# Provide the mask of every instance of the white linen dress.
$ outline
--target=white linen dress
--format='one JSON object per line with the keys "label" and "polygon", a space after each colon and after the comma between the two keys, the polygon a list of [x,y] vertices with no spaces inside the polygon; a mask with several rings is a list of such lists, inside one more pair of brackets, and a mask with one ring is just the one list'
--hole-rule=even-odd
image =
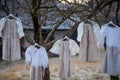
{"label": "white linen dress", "polygon": [[[104,73],[106,73],[110,75],[116,75],[114,76],[119,75],[120,75],[120,27],[116,26],[117,27],[110,27],[108,26],[110,25],[107,24],[103,25],[100,32],[101,32],[101,35],[100,46],[103,47],[105,42],[106,46],[106,52],[103,64],[102,71]],[[106,37],[106,41],[105,39]]]}
{"label": "white linen dress", "polygon": [[43,80],[44,75],[45,71],[45,68],[49,67],[48,66],[48,56],[45,48],[43,47],[37,48],[33,46],[35,45],[30,45],[32,46],[28,47],[25,53],[25,57],[26,63],[27,63],[31,62],[30,75],[30,80]]}

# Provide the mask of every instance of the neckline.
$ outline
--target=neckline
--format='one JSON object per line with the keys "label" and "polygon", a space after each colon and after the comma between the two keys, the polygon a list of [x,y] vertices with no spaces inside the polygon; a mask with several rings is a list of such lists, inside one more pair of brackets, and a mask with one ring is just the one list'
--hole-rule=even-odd
{"label": "neckline", "polygon": [[16,19],[17,18],[11,19],[7,17],[5,18],[9,21],[15,21]]}
{"label": "neckline", "polygon": [[42,48],[43,47],[40,47],[38,48],[33,45],[34,48],[38,50]]}

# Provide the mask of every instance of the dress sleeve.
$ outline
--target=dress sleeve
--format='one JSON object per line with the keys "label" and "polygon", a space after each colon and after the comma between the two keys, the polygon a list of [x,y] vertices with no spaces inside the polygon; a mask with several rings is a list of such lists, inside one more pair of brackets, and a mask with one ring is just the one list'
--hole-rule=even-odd
{"label": "dress sleeve", "polygon": [[79,46],[78,45],[74,40],[70,39],[69,40],[69,47],[71,56],[74,56],[79,53]]}
{"label": "dress sleeve", "polygon": [[100,42],[99,46],[100,48],[104,47],[104,45],[106,34],[106,26],[104,24],[101,28],[100,33]]}
{"label": "dress sleeve", "polygon": [[17,29],[19,36],[19,38],[22,38],[24,35],[22,23],[20,19],[18,18],[17,17],[17,22],[16,22],[18,27],[18,31]]}
{"label": "dress sleeve", "polygon": [[49,51],[55,54],[59,54],[60,46],[59,45],[61,41],[62,40],[57,40],[53,45],[51,49]]}
{"label": "dress sleeve", "polygon": [[45,69],[46,68],[48,67],[48,56],[47,52],[45,48],[43,48],[43,59],[45,59],[41,61],[43,61],[43,65]]}
{"label": "dress sleeve", "polygon": [[30,48],[28,47],[25,53],[25,59],[26,63],[30,63],[32,58],[31,57],[30,52]]}
{"label": "dress sleeve", "polygon": [[82,22],[78,25],[77,32],[77,41],[80,42],[83,34],[83,28],[84,22]]}
{"label": "dress sleeve", "polygon": [[93,31],[95,35],[95,38],[97,43],[97,47],[99,47],[100,41],[100,26],[96,23],[94,21],[93,26]]}
{"label": "dress sleeve", "polygon": [[0,21],[0,37],[2,37],[2,31],[4,27],[6,19],[5,21],[5,18],[2,18]]}

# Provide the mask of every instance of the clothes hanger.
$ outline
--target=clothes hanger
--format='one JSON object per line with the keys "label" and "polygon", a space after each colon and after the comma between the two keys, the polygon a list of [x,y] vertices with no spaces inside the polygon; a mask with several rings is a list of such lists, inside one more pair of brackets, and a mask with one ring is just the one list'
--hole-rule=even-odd
{"label": "clothes hanger", "polygon": [[37,43],[36,44],[35,42],[34,47],[38,48],[42,47]]}
{"label": "clothes hanger", "polygon": [[9,14],[7,17],[11,19],[15,19],[15,15],[14,17],[13,14]]}
{"label": "clothes hanger", "polygon": [[69,39],[66,35],[63,39],[63,41],[69,40]]}
{"label": "clothes hanger", "polygon": [[111,21],[108,23],[109,27],[117,27],[117,25],[116,25]]}
{"label": "clothes hanger", "polygon": [[85,20],[84,23],[93,24],[89,21],[91,20]]}

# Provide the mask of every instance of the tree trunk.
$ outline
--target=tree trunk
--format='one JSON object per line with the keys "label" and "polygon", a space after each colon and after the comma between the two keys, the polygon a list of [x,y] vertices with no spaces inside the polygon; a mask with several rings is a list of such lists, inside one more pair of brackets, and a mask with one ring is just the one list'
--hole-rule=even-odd
{"label": "tree trunk", "polygon": [[50,76],[49,65],[45,70],[45,75],[43,79],[44,80],[50,80]]}
{"label": "tree trunk", "polygon": [[[32,19],[34,27],[34,40],[41,45],[42,45],[42,34],[41,23],[39,23],[39,18],[41,17],[40,12],[38,16],[38,14],[39,8],[41,4],[41,0],[32,0],[32,6],[33,12],[31,12]],[[50,80],[49,65],[45,70],[45,72],[44,79],[42,80]],[[39,17],[39,15],[40,15],[40,16]]]}
{"label": "tree trunk", "polygon": [[[33,14],[31,14],[33,22],[34,28],[34,39],[38,44],[40,41],[39,42],[40,38],[39,35],[40,37],[39,27],[40,27],[38,23],[38,17]],[[44,80],[50,80],[50,77],[49,66],[45,69],[45,75],[43,79]]]}
{"label": "tree trunk", "polygon": [[38,17],[32,13],[31,14],[34,27],[34,40],[37,42],[35,43],[39,43],[39,26],[38,21]]}

